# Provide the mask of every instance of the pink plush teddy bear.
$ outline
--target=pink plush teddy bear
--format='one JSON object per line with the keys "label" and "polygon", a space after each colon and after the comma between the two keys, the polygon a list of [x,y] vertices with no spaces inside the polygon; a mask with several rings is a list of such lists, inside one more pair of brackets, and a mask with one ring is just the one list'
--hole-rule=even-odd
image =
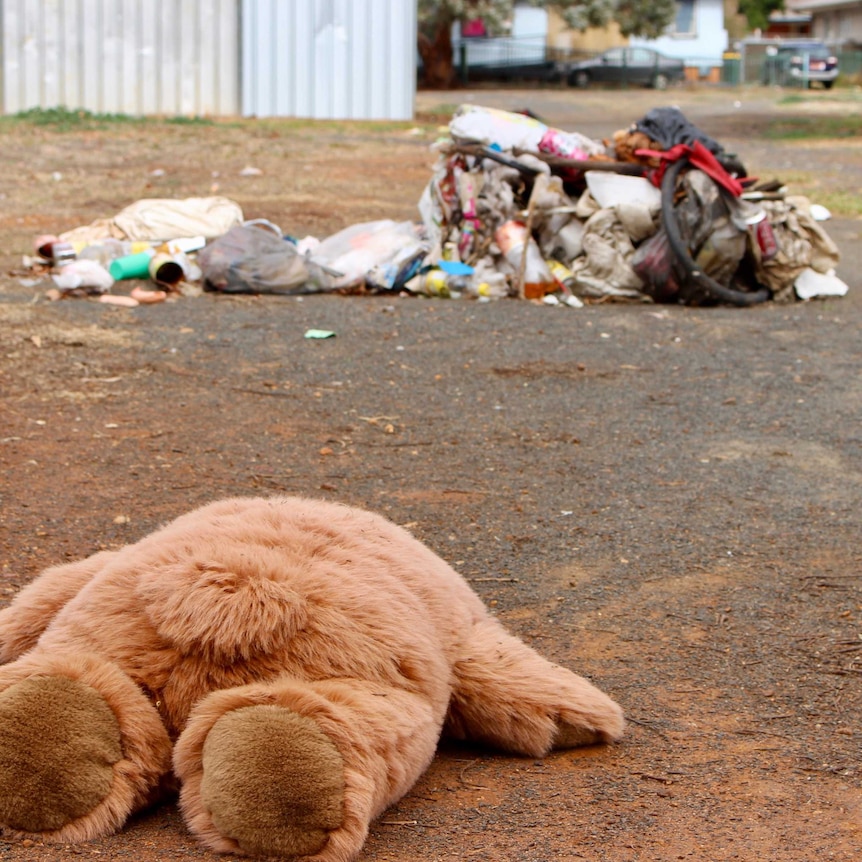
{"label": "pink plush teddy bear", "polygon": [[374,514],[337,504],[301,498],[238,499],[204,505],[132,545],[44,571],[0,615],[0,826],[13,833],[62,842],[90,840],[121,828],[129,816],[178,782],[181,808],[189,828],[205,846],[220,852],[346,862],[360,852],[372,820],[409,791],[431,761],[442,733],[536,758],[560,748],[618,739],[624,729],[621,709],[587,680],[549,662],[501,627],[458,573],[403,529]]}

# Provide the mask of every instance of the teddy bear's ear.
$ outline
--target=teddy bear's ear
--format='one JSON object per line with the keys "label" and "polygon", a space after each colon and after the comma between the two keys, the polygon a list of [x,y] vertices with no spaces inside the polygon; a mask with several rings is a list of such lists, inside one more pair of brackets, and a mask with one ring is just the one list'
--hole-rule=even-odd
{"label": "teddy bear's ear", "polygon": [[151,573],[143,573],[138,582],[137,593],[159,635],[183,653],[227,663],[277,651],[306,624],[307,614],[305,601],[269,566],[238,553],[235,559],[225,559],[223,554],[213,561],[196,559],[161,565]]}

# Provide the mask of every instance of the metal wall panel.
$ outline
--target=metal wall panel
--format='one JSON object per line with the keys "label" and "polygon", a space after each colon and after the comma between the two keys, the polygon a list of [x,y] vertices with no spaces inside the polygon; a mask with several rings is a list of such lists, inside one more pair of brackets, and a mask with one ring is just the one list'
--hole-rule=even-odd
{"label": "metal wall panel", "polygon": [[9,114],[35,107],[83,108],[98,113],[209,115],[239,114],[240,107],[240,43],[239,0],[0,0],[0,48],[3,56],[1,110]]}
{"label": "metal wall panel", "polygon": [[410,119],[413,115],[416,80],[416,0],[242,0],[242,114],[254,116],[287,116],[324,119]]}

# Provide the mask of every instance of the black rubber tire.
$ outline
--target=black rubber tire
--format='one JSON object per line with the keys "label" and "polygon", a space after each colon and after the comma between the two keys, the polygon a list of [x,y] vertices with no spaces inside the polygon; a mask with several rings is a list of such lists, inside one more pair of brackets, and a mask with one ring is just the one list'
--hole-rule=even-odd
{"label": "black rubber tire", "polygon": [[743,291],[720,284],[698,268],[692,258],[680,232],[673,205],[677,179],[682,170],[690,165],[688,159],[682,158],[671,164],[664,174],[661,185],[662,204],[661,209],[661,219],[667,235],[672,252],[684,270],[686,279],[695,282],[710,299],[740,307],[747,307],[767,301],[771,298],[771,292],[765,288],[752,292]]}

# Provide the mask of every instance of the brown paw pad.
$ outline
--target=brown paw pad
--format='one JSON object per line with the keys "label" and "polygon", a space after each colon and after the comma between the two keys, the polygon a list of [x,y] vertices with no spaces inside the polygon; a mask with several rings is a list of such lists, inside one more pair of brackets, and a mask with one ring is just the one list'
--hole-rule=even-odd
{"label": "brown paw pad", "polygon": [[304,856],[319,852],[325,846],[329,833],[343,824],[344,762],[334,745],[313,720],[273,704],[241,708],[225,714],[215,723],[204,744],[201,795],[217,829],[238,843],[244,852],[255,855]]}
{"label": "brown paw pad", "polygon": [[0,822],[16,830],[33,833],[55,831],[88,814],[108,796],[114,780],[113,767],[122,757],[120,728],[114,713],[95,689],[66,677],[44,676],[31,678],[0,691]]}

